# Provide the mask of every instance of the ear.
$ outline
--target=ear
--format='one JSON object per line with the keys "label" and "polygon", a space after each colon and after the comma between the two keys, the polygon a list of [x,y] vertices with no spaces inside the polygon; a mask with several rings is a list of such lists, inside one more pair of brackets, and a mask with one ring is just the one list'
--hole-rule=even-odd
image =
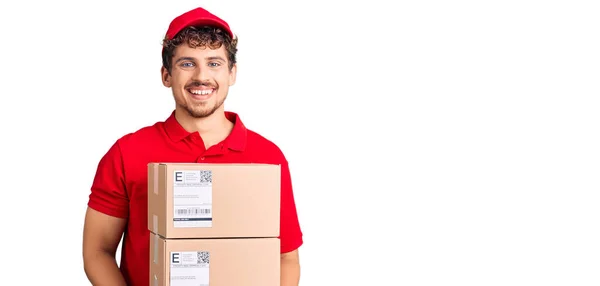
{"label": "ear", "polygon": [[237,62],[236,65],[235,63],[230,71],[229,80],[229,86],[230,86],[234,85],[236,81],[237,67]]}
{"label": "ear", "polygon": [[161,76],[163,84],[166,87],[171,87],[171,81],[170,83],[171,77],[167,69],[163,66],[161,68]]}

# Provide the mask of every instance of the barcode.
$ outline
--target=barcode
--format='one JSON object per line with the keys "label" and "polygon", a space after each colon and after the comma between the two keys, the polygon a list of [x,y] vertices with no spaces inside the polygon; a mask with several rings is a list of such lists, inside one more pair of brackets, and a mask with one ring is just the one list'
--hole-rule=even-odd
{"label": "barcode", "polygon": [[211,209],[201,208],[190,208],[186,209],[177,209],[176,212],[179,215],[190,215],[205,214],[209,214],[211,213]]}
{"label": "barcode", "polygon": [[203,183],[212,183],[212,171],[210,170],[200,170],[200,182]]}
{"label": "barcode", "polygon": [[205,251],[199,251],[197,254],[197,263],[200,264],[206,264],[210,263],[210,257],[209,252]]}

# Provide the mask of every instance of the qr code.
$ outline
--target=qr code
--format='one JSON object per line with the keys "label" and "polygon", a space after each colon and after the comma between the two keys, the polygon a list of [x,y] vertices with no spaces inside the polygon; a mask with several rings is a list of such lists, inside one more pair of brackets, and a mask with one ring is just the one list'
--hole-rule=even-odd
{"label": "qr code", "polygon": [[197,263],[200,264],[209,264],[210,257],[209,252],[205,251],[199,251],[197,254]]}
{"label": "qr code", "polygon": [[200,182],[203,183],[212,183],[212,171],[208,170],[201,170],[200,173]]}

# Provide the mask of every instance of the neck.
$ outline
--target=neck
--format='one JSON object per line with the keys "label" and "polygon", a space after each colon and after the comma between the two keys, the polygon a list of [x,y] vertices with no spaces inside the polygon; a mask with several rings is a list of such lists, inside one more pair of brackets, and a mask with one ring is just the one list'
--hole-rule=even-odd
{"label": "neck", "polygon": [[223,110],[218,110],[210,116],[202,118],[196,118],[191,116],[187,111],[177,108],[175,111],[175,117],[182,127],[189,132],[198,132],[202,138],[207,148],[224,140],[230,133],[233,127],[233,123],[227,119]]}

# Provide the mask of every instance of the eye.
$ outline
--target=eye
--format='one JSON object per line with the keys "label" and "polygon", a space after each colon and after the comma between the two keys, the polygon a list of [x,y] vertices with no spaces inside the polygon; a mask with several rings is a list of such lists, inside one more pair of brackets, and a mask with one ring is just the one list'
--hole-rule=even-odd
{"label": "eye", "polygon": [[194,65],[194,63],[190,62],[184,62],[180,65],[183,67],[193,67]]}
{"label": "eye", "polygon": [[215,62],[210,62],[212,63],[207,64],[212,67],[216,67],[220,66],[220,64]]}

